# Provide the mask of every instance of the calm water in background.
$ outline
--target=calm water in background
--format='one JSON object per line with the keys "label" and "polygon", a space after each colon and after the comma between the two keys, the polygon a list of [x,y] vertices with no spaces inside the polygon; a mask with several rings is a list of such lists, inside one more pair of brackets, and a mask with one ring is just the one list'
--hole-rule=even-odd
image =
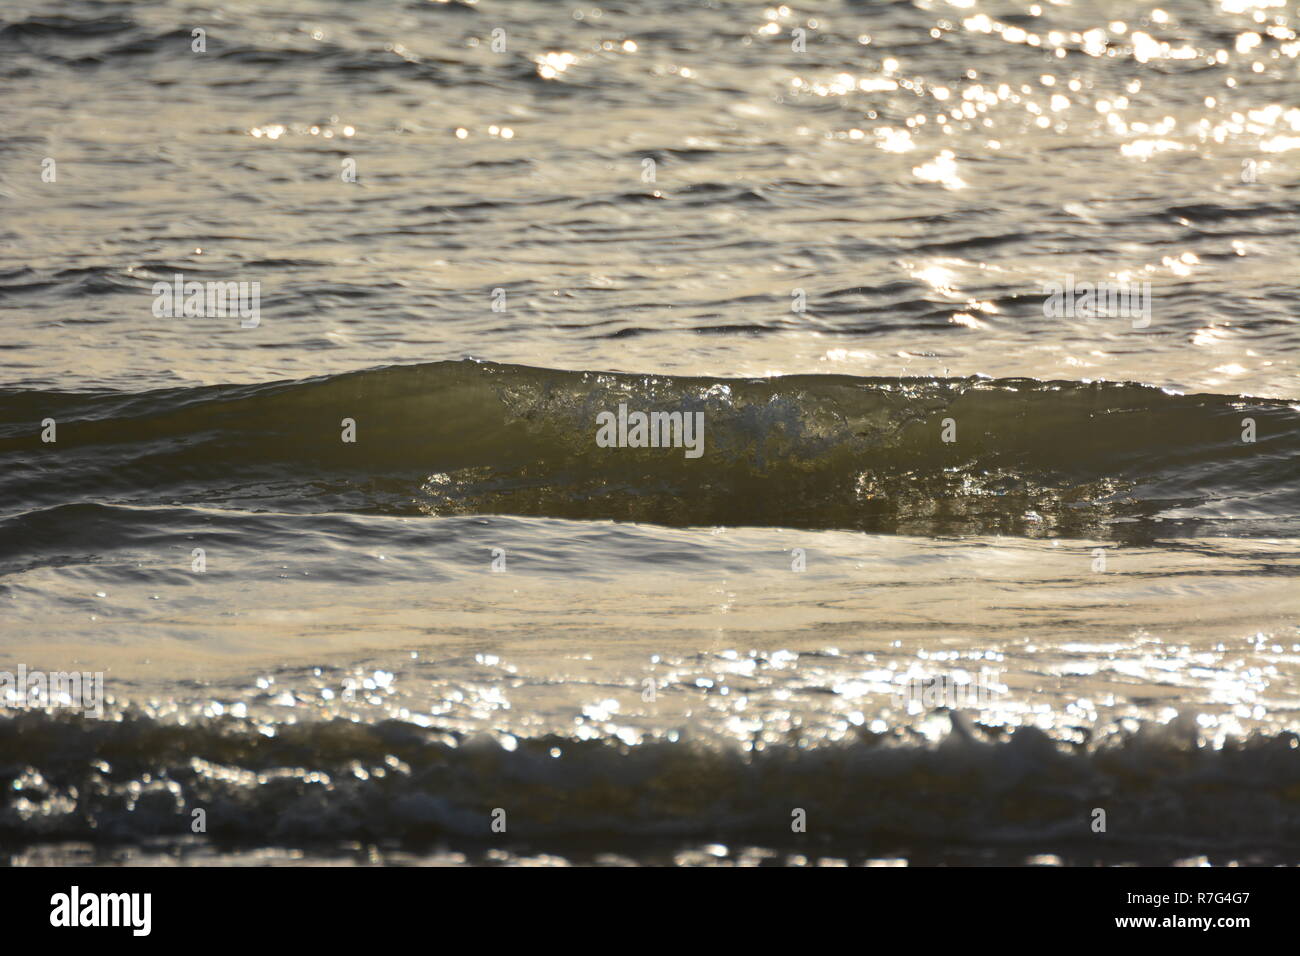
{"label": "calm water in background", "polygon": [[[168,852],[244,859],[289,848],[431,860],[991,859],[1293,861],[1300,846],[1300,379],[1300,172],[1300,47],[1294,8],[1227,0],[1215,5],[863,3],[448,4],[316,1],[276,5],[70,2],[6,6],[0,31],[0,669],[104,670],[108,720],[8,708],[0,718],[0,833],[19,861]],[[595,447],[595,413],[619,405],[704,412],[706,454]],[[1064,279],[1151,282],[1151,323],[1044,317],[1043,285]],[[153,282],[189,278],[261,283],[261,322],[153,316]],[[928,677],[980,688],[955,719],[913,692]],[[192,809],[204,807],[216,850],[189,834]],[[1105,837],[1088,829],[1094,807],[1109,812]],[[808,812],[808,834],[790,833],[792,809]],[[207,29],[207,53],[190,52],[192,28]],[[358,442],[340,442],[341,419],[357,421]],[[490,832],[493,809],[507,811],[507,835]],[[58,443],[40,441],[45,417],[58,421]],[[959,440],[936,440],[948,416]]]}

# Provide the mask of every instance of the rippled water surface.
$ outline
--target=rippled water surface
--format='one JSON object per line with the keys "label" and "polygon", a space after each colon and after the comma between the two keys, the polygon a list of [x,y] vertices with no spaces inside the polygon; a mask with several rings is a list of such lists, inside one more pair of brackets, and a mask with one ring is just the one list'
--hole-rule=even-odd
{"label": "rippled water surface", "polygon": [[[600,4],[282,0],[274,4],[59,0],[5,5],[0,27],[0,669],[104,672],[103,716],[0,696],[0,835],[15,863],[152,861],[517,863],[1294,862],[1300,845],[1300,42],[1294,5],[1268,0],[1163,3],[832,2],[772,7],[730,0]],[[620,405],[704,415],[704,450],[599,447],[595,416]],[[158,315],[154,283],[187,280],[260,283],[259,318]],[[1051,316],[1049,285],[1131,282],[1150,291],[1146,318]]]}

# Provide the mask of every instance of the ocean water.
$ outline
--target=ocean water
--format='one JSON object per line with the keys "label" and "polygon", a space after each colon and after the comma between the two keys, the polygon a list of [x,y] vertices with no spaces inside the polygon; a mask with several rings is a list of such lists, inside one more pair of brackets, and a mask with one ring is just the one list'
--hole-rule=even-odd
{"label": "ocean water", "polygon": [[[0,9],[0,853],[9,864],[175,862],[516,864],[1297,863],[1300,841],[1300,42],[1294,6],[1271,0],[1160,3],[829,2],[479,3],[283,0],[274,4],[19,0]],[[621,411],[674,413],[699,428],[672,447],[605,447],[600,420]],[[257,309],[240,315],[163,307],[176,280],[257,284]],[[101,675],[103,698],[33,697],[5,677],[21,673]],[[1134,312],[1053,306],[1087,282],[1136,291]]]}

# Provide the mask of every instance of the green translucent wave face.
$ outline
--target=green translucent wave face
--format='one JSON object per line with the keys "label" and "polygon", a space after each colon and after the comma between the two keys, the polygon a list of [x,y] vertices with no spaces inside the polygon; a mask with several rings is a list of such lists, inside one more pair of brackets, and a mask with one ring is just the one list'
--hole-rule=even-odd
{"label": "green translucent wave face", "polygon": [[[768,379],[717,379],[559,371],[469,361],[378,369],[297,382],[94,395],[18,392],[0,396],[0,490],[14,511],[85,501],[182,503],[301,512],[342,511],[393,514],[502,514],[650,522],[668,525],[758,525],[928,534],[1119,535],[1198,533],[1275,534],[1296,527],[1300,496],[1293,480],[1300,462],[1300,413],[1286,402],[1219,395],[1183,395],[1131,384],[972,379],[909,379],[797,376]],[[634,424],[637,413],[681,416],[702,424],[702,444],[666,428],[662,447],[639,447],[635,428],[612,429],[614,447],[597,440],[603,413],[620,416]],[[40,421],[55,420],[58,442],[42,442]]]}

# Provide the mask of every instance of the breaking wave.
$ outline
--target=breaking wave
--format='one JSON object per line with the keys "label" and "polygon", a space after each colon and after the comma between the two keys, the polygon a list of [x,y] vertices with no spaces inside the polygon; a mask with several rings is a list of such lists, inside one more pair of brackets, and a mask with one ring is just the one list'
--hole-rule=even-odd
{"label": "breaking wave", "polygon": [[[471,361],[380,368],[295,382],[154,390],[137,394],[0,391],[0,495],[10,513],[84,502],[194,504],[247,510],[384,514],[499,514],[650,522],[673,526],[750,525],[918,534],[971,533],[1132,537],[1187,534],[1278,535],[1300,528],[1300,411],[1286,401],[1211,394],[1183,395],[1137,384],[1026,380],[881,378],[811,375],[758,379],[696,378],[551,370]],[[703,415],[704,456],[691,458],[679,447],[601,447],[596,440],[598,413],[627,409]],[[58,442],[43,442],[41,422],[54,420]],[[355,424],[355,442],[344,441],[345,419]]]}
{"label": "breaking wave", "polygon": [[285,844],[346,840],[488,838],[493,810],[504,809],[514,840],[562,840],[594,836],[750,839],[772,846],[790,842],[792,811],[804,810],[811,834],[866,841],[1019,843],[1098,838],[1090,827],[1096,807],[1107,811],[1106,840],[1224,847],[1300,845],[1300,740],[1293,732],[1228,741],[1219,749],[1198,744],[1195,721],[1179,719],[1167,724],[1134,721],[1067,743],[1031,727],[990,729],[954,712],[951,732],[933,741],[907,726],[808,747],[798,741],[749,749],[742,742],[664,737],[629,746],[615,740],[468,734],[392,720],[366,724],[340,720],[279,724],[270,732],[253,720],[205,719],[189,723],[152,717],[135,710],[102,722],[36,712],[0,718],[0,835],[9,841],[86,839],[107,842],[188,835],[194,809],[204,809],[210,839]]}

